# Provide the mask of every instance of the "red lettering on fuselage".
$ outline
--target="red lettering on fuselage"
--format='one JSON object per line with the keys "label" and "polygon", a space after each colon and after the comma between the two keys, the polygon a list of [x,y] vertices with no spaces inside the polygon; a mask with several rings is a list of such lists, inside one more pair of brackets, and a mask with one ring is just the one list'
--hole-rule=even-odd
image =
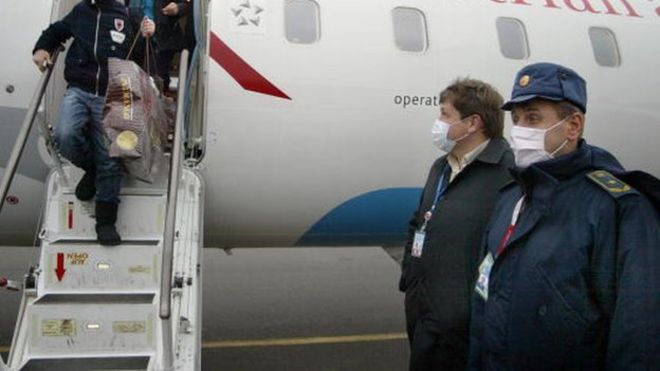
{"label": "red lettering on fuselage", "polygon": [[[499,4],[509,4],[530,6],[543,4],[544,8],[567,9],[575,12],[596,14],[613,15],[619,16],[624,15],[628,17],[642,17],[634,7],[626,0],[490,0]],[[656,13],[660,16],[660,8],[656,8]]]}
{"label": "red lettering on fuselage", "polygon": [[610,0],[601,0],[603,4],[606,8],[607,12],[605,14],[617,15],[621,15],[621,14],[617,12],[615,8],[613,7],[609,1]]}
{"label": "red lettering on fuselage", "polygon": [[556,8],[560,9],[561,8],[557,5],[555,3],[553,0],[545,0],[545,4],[544,7],[549,8]]}
{"label": "red lettering on fuselage", "polygon": [[[583,12],[587,11],[591,13],[598,14],[601,12],[596,10],[592,7],[592,6],[588,0],[564,0],[564,2],[569,9],[579,12]],[[582,3],[581,6],[573,4],[576,3]]]}
{"label": "red lettering on fuselage", "polygon": [[635,10],[627,1],[628,0],[618,0],[621,1],[628,12],[627,16],[634,17],[641,17]]}

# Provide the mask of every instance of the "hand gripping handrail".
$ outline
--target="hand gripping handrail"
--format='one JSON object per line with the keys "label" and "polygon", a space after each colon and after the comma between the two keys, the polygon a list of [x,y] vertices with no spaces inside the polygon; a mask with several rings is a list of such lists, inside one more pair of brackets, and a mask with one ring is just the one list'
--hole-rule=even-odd
{"label": "hand gripping handrail", "polygon": [[159,313],[163,326],[163,365],[165,370],[171,370],[173,366],[173,356],[174,352],[173,343],[171,309],[173,254],[175,231],[175,224],[177,205],[177,196],[179,185],[181,166],[181,151],[183,135],[182,131],[185,114],[184,109],[184,102],[186,94],[186,83],[188,63],[188,50],[183,50],[180,57],[178,90],[177,95],[177,107],[168,186],[168,193],[165,223],[164,242],[162,258],[160,299],[160,308]]}
{"label": "hand gripping handrail", "polygon": [[[64,50],[61,46],[53,52],[52,59],[52,63],[48,65],[45,71],[41,76],[34,94],[31,99],[29,106],[8,162],[3,175],[2,182],[0,185],[0,212],[3,206],[17,168],[19,161],[24,149],[35,118],[40,104],[53,71],[55,64],[60,53]],[[49,139],[50,134],[47,128],[41,133],[46,139],[46,143],[52,143]]]}

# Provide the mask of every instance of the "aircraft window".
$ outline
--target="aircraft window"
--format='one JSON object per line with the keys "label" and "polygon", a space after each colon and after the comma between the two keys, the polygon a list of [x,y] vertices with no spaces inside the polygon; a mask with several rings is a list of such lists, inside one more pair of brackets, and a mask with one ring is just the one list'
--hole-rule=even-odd
{"label": "aircraft window", "polygon": [[392,15],[394,30],[395,41],[396,45],[400,50],[412,52],[421,52],[425,51],[428,45],[426,23],[424,14],[418,9],[402,7],[397,7],[392,10]]}
{"label": "aircraft window", "polygon": [[513,18],[499,17],[496,21],[496,25],[501,53],[507,58],[514,59],[527,59],[530,53],[529,52],[526,30],[524,24],[517,19]]}
{"label": "aircraft window", "polygon": [[287,40],[293,43],[308,44],[313,43],[318,41],[320,36],[319,11],[319,6],[315,1],[309,0],[287,0],[285,3],[285,33]]}
{"label": "aircraft window", "polygon": [[620,65],[620,57],[617,42],[614,34],[610,29],[599,27],[591,27],[589,30],[589,34],[594,55],[596,61],[599,65],[609,67],[616,67]]}

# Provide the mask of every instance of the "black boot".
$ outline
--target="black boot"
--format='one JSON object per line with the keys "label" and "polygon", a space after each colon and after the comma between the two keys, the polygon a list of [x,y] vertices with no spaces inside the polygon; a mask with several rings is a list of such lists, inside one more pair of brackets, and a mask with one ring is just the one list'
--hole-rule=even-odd
{"label": "black boot", "polygon": [[110,246],[115,246],[121,244],[121,239],[116,230],[115,225],[117,218],[117,214],[118,204],[114,203],[96,201],[96,231],[98,240],[101,245]]}
{"label": "black boot", "polygon": [[77,185],[75,190],[75,194],[78,199],[82,201],[86,201],[90,200],[95,196],[96,190],[95,185],[96,177],[96,173],[93,171],[87,171],[80,180]]}

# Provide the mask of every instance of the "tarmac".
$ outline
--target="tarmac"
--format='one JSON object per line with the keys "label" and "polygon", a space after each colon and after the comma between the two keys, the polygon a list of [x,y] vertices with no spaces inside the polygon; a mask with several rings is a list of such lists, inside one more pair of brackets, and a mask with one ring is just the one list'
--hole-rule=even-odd
{"label": "tarmac", "polygon": [[[382,249],[377,247],[336,248],[259,248],[231,250],[230,255],[221,249],[205,248],[203,264],[203,330],[202,370],[258,371],[339,370],[403,370],[407,368],[408,349],[403,311],[403,295],[396,290],[400,271],[399,265]],[[38,260],[38,249],[1,247],[0,274],[11,279],[19,279],[27,270],[31,262]],[[6,361],[20,298],[20,293],[0,291],[0,353]]]}

